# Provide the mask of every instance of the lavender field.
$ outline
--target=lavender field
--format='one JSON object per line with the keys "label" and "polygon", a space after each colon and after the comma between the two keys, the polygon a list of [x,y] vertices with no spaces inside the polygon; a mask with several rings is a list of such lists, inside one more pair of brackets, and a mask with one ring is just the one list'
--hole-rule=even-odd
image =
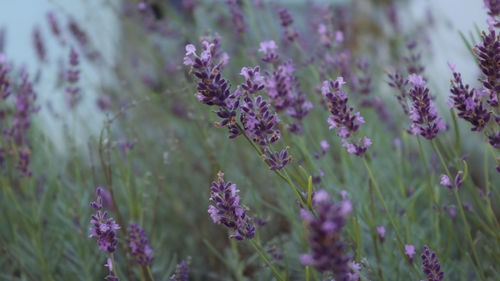
{"label": "lavender field", "polygon": [[323,1],[247,0],[51,0],[37,1],[25,0],[0,3],[0,280],[101,280],[174,281],[201,280],[274,281],[500,280],[500,1],[340,0]]}

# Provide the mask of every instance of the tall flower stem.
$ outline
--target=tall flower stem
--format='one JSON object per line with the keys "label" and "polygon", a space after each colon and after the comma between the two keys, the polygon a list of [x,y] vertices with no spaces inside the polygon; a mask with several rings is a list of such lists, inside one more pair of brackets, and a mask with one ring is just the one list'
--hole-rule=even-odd
{"label": "tall flower stem", "polygon": [[[452,181],[454,195],[455,195],[460,214],[464,224],[467,237],[470,244],[474,259],[482,280],[485,280],[484,272],[483,272],[474,244],[470,231],[470,228],[465,216],[465,212],[464,212],[462,203],[458,193],[458,187],[456,186],[454,181]],[[433,140],[431,140],[431,143],[440,160],[441,163],[449,179],[453,178],[439,149]]]}
{"label": "tall flower stem", "polygon": [[279,281],[284,281],[284,280],[281,275],[275,267],[271,264],[269,260],[266,256],[260,249],[256,243],[252,240],[249,240],[250,243],[255,250],[258,254],[263,260],[266,264],[271,270],[273,274],[276,278]]}
{"label": "tall flower stem", "polygon": [[375,188],[376,193],[383,206],[383,207],[392,227],[396,236],[398,247],[400,250],[402,255],[406,261],[411,267],[414,272],[418,275],[419,275],[418,271],[415,268],[415,264],[411,263],[407,256],[403,253],[402,249],[403,241],[397,229],[393,218],[387,206],[377,183],[375,179],[367,161],[365,157],[362,157],[363,162],[366,169],[369,175],[370,179],[373,184]]}

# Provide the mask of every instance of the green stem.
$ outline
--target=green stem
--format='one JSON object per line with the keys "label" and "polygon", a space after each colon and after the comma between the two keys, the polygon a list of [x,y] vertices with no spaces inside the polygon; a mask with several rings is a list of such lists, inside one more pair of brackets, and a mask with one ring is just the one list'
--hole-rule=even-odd
{"label": "green stem", "polygon": [[485,279],[484,273],[481,267],[471,234],[469,225],[466,219],[465,214],[461,200],[458,193],[458,187],[456,186],[452,176],[443,158],[439,149],[435,144],[434,140],[431,140],[431,143],[434,149],[437,154],[444,169],[453,186],[454,195],[455,195],[460,214],[464,224],[467,237],[470,244],[473,255],[476,263],[479,270],[480,276],[482,280],[486,280]]}
{"label": "green stem", "polygon": [[277,270],[270,262],[264,253],[260,250],[258,246],[253,240],[249,240],[250,243],[255,250],[263,260],[266,264],[271,270],[273,274],[276,278],[279,281],[284,281],[284,280],[281,276],[281,275]]}

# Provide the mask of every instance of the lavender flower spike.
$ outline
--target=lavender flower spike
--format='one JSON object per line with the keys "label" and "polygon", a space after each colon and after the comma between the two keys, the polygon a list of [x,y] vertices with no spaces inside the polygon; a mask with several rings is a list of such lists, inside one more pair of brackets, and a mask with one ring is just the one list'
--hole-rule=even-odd
{"label": "lavender flower spike", "polygon": [[342,230],[346,222],[346,217],[352,210],[352,203],[348,200],[344,200],[339,204],[334,204],[326,190],[317,190],[313,196],[313,207],[316,212],[316,216],[304,209],[301,210],[301,216],[309,231],[309,242],[311,253],[302,255],[301,260],[303,264],[312,266],[321,272],[332,271],[338,281],[346,281],[350,280],[351,270],[349,266],[349,257],[344,254],[345,245],[341,240]]}
{"label": "lavender flower spike", "polygon": [[429,246],[424,246],[424,252],[421,256],[422,262],[422,270],[427,277],[427,281],[439,281],[443,280],[444,276],[444,272],[441,271],[441,266],[437,258],[437,256],[435,252],[431,252],[428,247]]}
{"label": "lavender flower spike", "polygon": [[359,138],[356,143],[354,136],[358,130],[360,125],[366,122],[359,112],[354,113],[354,107],[348,107],[348,98],[345,92],[342,91],[341,87],[345,83],[342,77],[338,77],[336,81],[328,80],[323,82],[322,92],[328,103],[328,107],[332,115],[328,119],[329,129],[337,129],[338,136],[342,138],[343,147],[346,147],[348,152],[360,156],[364,155],[367,149],[372,143],[368,137]]}
{"label": "lavender flower spike", "polygon": [[134,223],[129,225],[129,241],[130,239],[129,245],[131,249],[132,255],[136,257],[138,263],[142,265],[150,265],[153,261],[154,257],[152,255],[152,250],[150,246],[144,230],[140,228],[137,224]]}
{"label": "lavender flower spike", "polygon": [[240,240],[252,239],[255,235],[255,227],[248,216],[246,214],[246,210],[239,205],[240,197],[237,193],[240,193],[235,184],[229,182],[225,182],[223,178],[223,173],[219,172],[217,181],[212,182],[210,190],[211,195],[209,200],[212,202],[208,209],[208,211],[214,223],[222,224],[234,231],[229,237]]}
{"label": "lavender flower spike", "polygon": [[440,117],[438,117],[437,111],[432,101],[429,93],[429,89],[425,86],[425,81],[421,75],[411,74],[408,78],[409,83],[413,86],[408,93],[411,101],[410,118],[413,122],[409,131],[415,135],[421,135],[427,139],[432,139],[436,137],[439,131],[446,129],[446,126]]}
{"label": "lavender flower spike", "polygon": [[188,273],[189,269],[188,266],[185,261],[181,261],[181,263],[176,266],[175,272],[173,276],[168,280],[170,281],[188,281],[189,279]]}
{"label": "lavender flower spike", "polygon": [[103,189],[99,186],[96,190],[96,200],[90,203],[90,206],[96,210],[97,210],[97,213],[91,217],[91,223],[89,239],[93,237],[97,238],[98,242],[99,249],[111,253],[115,252],[118,241],[116,235],[116,230],[120,229],[119,225],[115,222],[113,218],[108,217],[108,212],[102,212],[103,203],[102,198]]}

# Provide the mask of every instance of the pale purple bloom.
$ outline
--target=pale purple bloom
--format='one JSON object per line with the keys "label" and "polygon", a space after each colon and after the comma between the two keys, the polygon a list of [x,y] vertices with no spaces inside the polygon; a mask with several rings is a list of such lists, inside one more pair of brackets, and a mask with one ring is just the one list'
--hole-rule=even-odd
{"label": "pale purple bloom", "polygon": [[386,230],[384,226],[377,226],[376,229],[379,235],[380,239],[382,243],[385,241],[385,236]]}
{"label": "pale purple bloom", "polygon": [[453,187],[451,182],[448,176],[443,174],[441,175],[440,184],[450,189],[454,188]]}
{"label": "pale purple bloom", "polygon": [[414,245],[408,245],[408,244],[404,246],[405,252],[405,253],[407,256],[411,263],[413,263],[414,260],[413,256],[416,254]]}

